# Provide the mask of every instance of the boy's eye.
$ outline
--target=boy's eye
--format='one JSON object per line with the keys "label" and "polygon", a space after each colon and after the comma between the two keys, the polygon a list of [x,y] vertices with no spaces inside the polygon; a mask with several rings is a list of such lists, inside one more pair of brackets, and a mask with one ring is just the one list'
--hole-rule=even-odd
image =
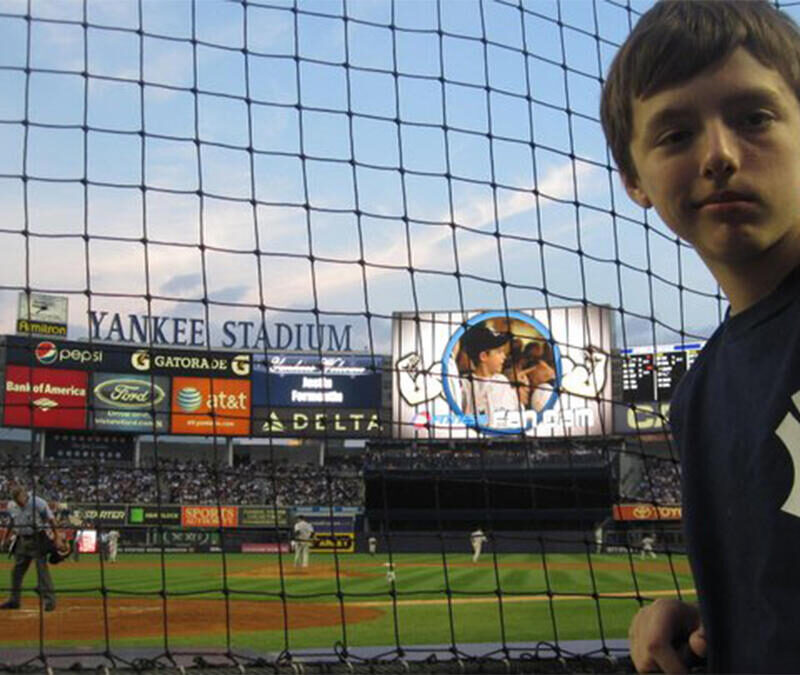
{"label": "boy's eye", "polygon": [[762,110],[749,112],[745,115],[743,120],[745,125],[748,127],[756,129],[766,127],[773,119],[772,113]]}
{"label": "boy's eye", "polygon": [[684,142],[690,138],[691,132],[687,129],[678,129],[669,131],[661,135],[657,140],[657,145],[662,146],[668,146],[677,145]]}

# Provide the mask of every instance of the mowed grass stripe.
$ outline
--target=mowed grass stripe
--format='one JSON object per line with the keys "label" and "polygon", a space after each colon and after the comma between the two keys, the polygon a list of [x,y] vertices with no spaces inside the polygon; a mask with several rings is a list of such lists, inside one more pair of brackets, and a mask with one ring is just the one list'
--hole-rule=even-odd
{"label": "mowed grass stripe", "polygon": [[[591,602],[595,599],[584,594],[577,594],[549,595],[545,593],[533,595],[502,595],[502,603],[537,602],[551,601],[556,602],[581,600]],[[639,598],[648,599],[652,597],[678,597],[678,592],[672,588],[665,590],[651,590],[641,593],[631,591],[623,592],[598,594],[598,600],[621,598]],[[449,600],[453,605],[462,604],[483,604],[490,603],[497,604],[500,600],[495,596],[478,596],[474,597],[454,597]],[[448,604],[448,598],[440,598],[432,599],[418,598],[416,599],[400,599],[396,600],[397,605],[410,606]],[[352,604],[369,607],[392,606],[395,601],[389,600],[387,601],[359,601]],[[693,587],[686,589],[681,589],[681,595],[696,595],[696,591]]]}

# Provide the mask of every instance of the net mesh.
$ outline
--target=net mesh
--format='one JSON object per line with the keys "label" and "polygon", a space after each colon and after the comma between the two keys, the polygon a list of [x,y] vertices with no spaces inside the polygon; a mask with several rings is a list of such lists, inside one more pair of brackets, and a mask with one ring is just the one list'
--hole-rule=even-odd
{"label": "net mesh", "polygon": [[[115,528],[98,513],[124,503],[127,525],[134,508],[160,507],[134,545],[155,556],[124,564],[148,568],[147,582],[129,580],[103,556],[86,576],[68,563],[53,569],[60,604],[72,608],[71,619],[41,611],[13,616],[19,631],[0,640],[5,670],[68,667],[264,669],[269,672],[500,672],[614,671],[629,668],[621,638],[636,607],[658,595],[692,593],[678,522],[668,511],[680,502],[677,458],[665,428],[669,392],[705,337],[722,317],[726,301],[692,250],[625,197],[603,138],[597,111],[602,79],[617,48],[649,2],[471,0],[463,2],[117,2],[12,0],[0,3],[0,203],[0,306],[5,327],[15,324],[19,295],[56,294],[70,300],[72,338],[128,354],[118,343],[185,344],[214,355],[222,348],[261,353],[297,349],[323,356],[337,350],[364,354],[390,394],[374,410],[379,429],[365,448],[344,446],[331,423],[294,429],[293,437],[312,436],[330,451],[324,461],[302,447],[287,446],[281,417],[251,456],[221,433],[190,450],[160,434],[155,407],[144,440],[121,445],[45,456],[43,433],[16,436],[5,427],[4,489],[15,479],[48,500],[94,505],[99,536]],[[549,402],[499,435],[488,422],[414,417],[430,399],[467,417],[483,376],[470,371],[468,330],[478,324],[547,351],[557,379],[607,366],[607,383],[566,390],[592,418],[546,417]],[[319,578],[297,580],[289,547],[294,506],[320,506],[316,529],[336,538],[342,506],[364,509],[349,527],[359,552],[373,535],[381,558],[368,569],[379,582],[357,588],[358,567],[334,546]],[[225,525],[226,509],[265,506],[249,533],[270,546],[270,572],[248,571],[233,548],[254,540]],[[188,581],[170,546],[198,544],[210,551],[201,577]],[[202,530],[175,527],[173,506],[206,505],[213,525]],[[486,539],[480,568],[463,559],[478,526]],[[430,370],[444,332],[452,362]],[[237,416],[218,407],[209,414],[214,429]],[[655,377],[665,345],[671,345],[666,380]],[[384,628],[372,635],[364,627],[379,610]],[[421,395],[403,400],[403,377]],[[637,521],[624,509],[655,508]],[[92,634],[67,630],[86,618]],[[30,355],[41,340],[22,333]],[[23,406],[32,427],[37,416],[29,399]],[[197,619],[214,629],[201,639]],[[323,629],[308,639],[308,625]]]}

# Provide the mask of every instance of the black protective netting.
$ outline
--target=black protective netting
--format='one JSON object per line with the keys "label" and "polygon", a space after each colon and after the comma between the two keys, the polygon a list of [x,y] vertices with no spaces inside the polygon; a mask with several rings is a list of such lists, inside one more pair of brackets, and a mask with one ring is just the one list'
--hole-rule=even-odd
{"label": "black protective netting", "polygon": [[[66,532],[91,531],[99,546],[118,533],[121,562],[89,553],[51,568],[59,605],[47,614],[28,571],[22,609],[5,615],[0,660],[7,670],[67,667],[263,669],[267,672],[559,672],[624,670],[626,624],[639,605],[659,595],[693,593],[680,530],[678,465],[665,420],[672,389],[725,310],[725,301],[692,250],[624,195],[598,120],[599,93],[609,61],[648,2],[530,0],[249,2],[0,1],[0,306],[5,334],[2,499],[15,482],[50,502]],[[296,570],[290,545],[295,517],[306,512],[323,540],[307,572]],[[37,333],[30,324],[53,311],[53,296],[69,301],[68,335]],[[473,351],[503,348],[496,370],[481,370]],[[283,403],[280,377],[305,377],[292,404]],[[469,561],[476,529],[484,538],[480,564]],[[515,403],[496,409],[489,401],[501,388]],[[134,403],[149,391],[137,414],[119,402]],[[9,591],[10,557],[0,582]],[[371,536],[379,558],[366,557]]]}

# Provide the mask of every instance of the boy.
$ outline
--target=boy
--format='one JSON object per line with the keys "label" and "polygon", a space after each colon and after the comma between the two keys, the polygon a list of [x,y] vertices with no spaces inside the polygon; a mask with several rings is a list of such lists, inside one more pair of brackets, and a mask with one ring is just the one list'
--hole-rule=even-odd
{"label": "boy", "polygon": [[474,415],[478,424],[489,427],[504,426],[504,415],[509,412],[519,412],[520,402],[514,387],[506,376],[502,373],[507,354],[506,346],[512,337],[507,333],[498,333],[486,326],[484,322],[470,327],[461,338],[461,348],[465,350],[470,362],[471,372],[464,386],[463,412],[467,415]]}
{"label": "boy", "polygon": [[604,89],[600,113],[604,129],[629,196],[643,208],[654,207],[667,226],[694,247],[729,299],[730,311],[682,382],[672,401],[672,432],[681,452],[685,533],[700,606],[672,600],[661,599],[639,611],[630,628],[632,658],[638,671],[685,672],[695,657],[707,655],[709,672],[800,672],[800,644],[793,623],[800,586],[793,567],[800,554],[800,501],[793,486],[795,461],[800,475],[800,422],[796,419],[800,395],[800,122],[800,35],[793,21],[766,2],[677,0],[659,3],[643,15],[613,61]]}

